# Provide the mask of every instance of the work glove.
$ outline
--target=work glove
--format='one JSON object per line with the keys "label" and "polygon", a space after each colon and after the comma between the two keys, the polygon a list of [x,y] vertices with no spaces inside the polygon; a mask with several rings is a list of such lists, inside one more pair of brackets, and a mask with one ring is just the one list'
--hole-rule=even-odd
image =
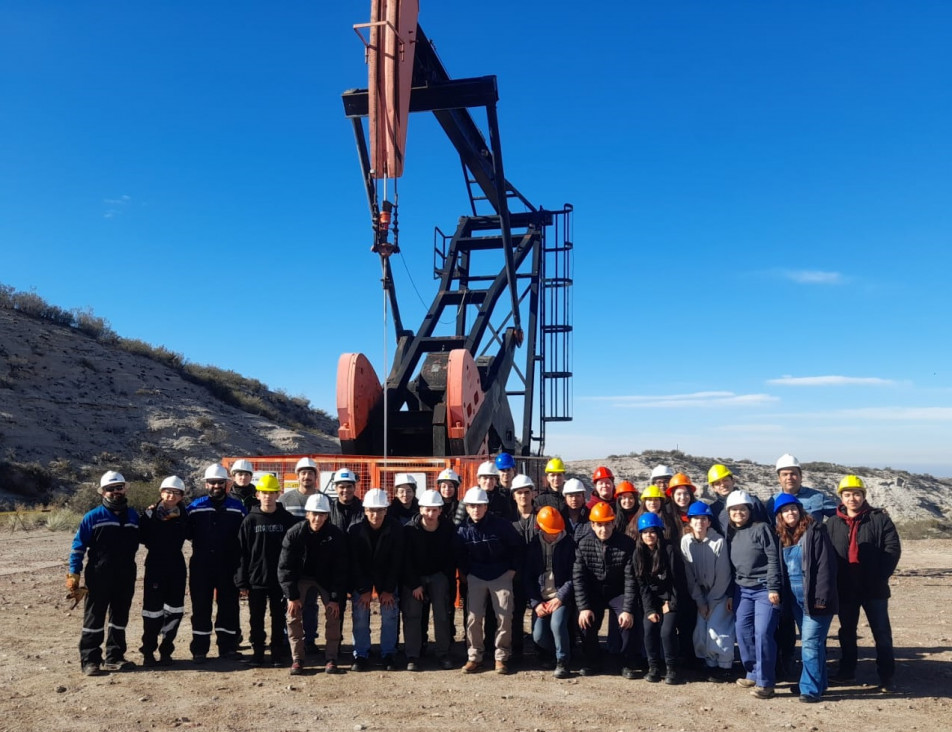
{"label": "work glove", "polygon": [[75,609],[88,593],[87,588],[80,586],[80,578],[78,574],[71,573],[66,576],[66,587],[68,591],[66,600],[74,600],[70,610]]}

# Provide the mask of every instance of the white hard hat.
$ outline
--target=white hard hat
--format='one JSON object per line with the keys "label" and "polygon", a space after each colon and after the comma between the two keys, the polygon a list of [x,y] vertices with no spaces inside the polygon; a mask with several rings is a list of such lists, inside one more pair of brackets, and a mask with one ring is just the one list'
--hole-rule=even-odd
{"label": "white hard hat", "polygon": [[416,488],[417,484],[416,480],[412,474],[406,473],[396,473],[394,479],[394,486],[406,485],[410,485]]}
{"label": "white hard hat", "polygon": [[778,472],[783,469],[796,468],[801,469],[800,463],[796,457],[790,454],[784,454],[776,461],[776,471]]}
{"label": "white hard hat", "polygon": [[527,488],[531,489],[534,487],[534,483],[528,475],[523,474],[519,474],[513,477],[510,489],[513,492]]}
{"label": "white hard hat", "polygon": [[489,502],[487,492],[475,486],[468,489],[464,496],[463,501],[464,504],[471,505],[488,504]]}
{"label": "white hard hat", "polygon": [[332,478],[332,483],[338,483],[347,482],[356,484],[358,481],[356,474],[348,468],[342,468],[335,472]]}
{"label": "white hard hat", "polygon": [[422,494],[419,500],[419,507],[442,507],[444,504],[443,498],[439,492],[434,490],[425,490]]}
{"label": "white hard hat", "polygon": [[660,477],[673,477],[674,473],[673,469],[669,466],[663,464],[659,464],[653,468],[650,477],[650,481]]}
{"label": "white hard hat", "polygon": [[123,485],[127,482],[120,472],[113,471],[106,471],[101,477],[98,492],[102,493],[106,487],[117,485]]}
{"label": "white hard hat", "polygon": [[303,469],[308,468],[315,470],[317,472],[318,467],[316,462],[309,457],[303,457],[298,460],[295,466],[295,473],[296,473]]}
{"label": "white hard hat", "polygon": [[374,488],[367,491],[363,499],[363,507],[373,509],[383,509],[388,507],[390,502],[387,495],[386,491],[378,488]]}
{"label": "white hard hat", "polygon": [[564,485],[562,491],[563,495],[574,493],[586,493],[586,489],[583,483],[577,479],[573,478],[567,480]]}
{"label": "white hard hat", "polygon": [[216,463],[211,465],[206,468],[204,475],[204,480],[227,480],[229,476],[227,470],[221,465]]}
{"label": "white hard hat", "polygon": [[184,494],[185,490],[185,486],[184,481],[179,477],[174,475],[165,478],[160,485],[160,490],[169,489],[178,490]]}
{"label": "white hard hat", "polygon": [[319,493],[309,495],[305,503],[305,512],[326,513],[330,513],[330,505],[326,495]]}
{"label": "white hard hat", "polygon": [[235,461],[231,468],[232,475],[237,472],[241,471],[251,473],[255,472],[250,461],[246,459],[240,459]]}
{"label": "white hard hat", "polygon": [[494,476],[498,477],[499,472],[493,461],[485,461],[479,465],[477,472],[477,476]]}
{"label": "white hard hat", "polygon": [[745,504],[752,508],[753,504],[753,499],[746,491],[740,490],[736,490],[729,494],[726,500],[725,504],[728,509],[732,507]]}
{"label": "white hard hat", "polygon": [[447,468],[440,473],[437,477],[437,482],[446,481],[455,482],[458,486],[461,482],[461,478],[454,470]]}

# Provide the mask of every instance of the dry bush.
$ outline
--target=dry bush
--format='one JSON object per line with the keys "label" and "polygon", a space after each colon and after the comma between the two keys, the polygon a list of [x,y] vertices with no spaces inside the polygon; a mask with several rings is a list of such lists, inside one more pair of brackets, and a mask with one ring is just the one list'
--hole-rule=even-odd
{"label": "dry bush", "polygon": [[898,530],[902,539],[908,540],[925,539],[939,539],[952,538],[952,521],[944,519],[929,518],[905,522],[898,526]]}
{"label": "dry bush", "polygon": [[82,515],[65,507],[52,510],[45,515],[45,525],[48,530],[53,531],[61,531],[74,532],[77,530],[82,519]]}

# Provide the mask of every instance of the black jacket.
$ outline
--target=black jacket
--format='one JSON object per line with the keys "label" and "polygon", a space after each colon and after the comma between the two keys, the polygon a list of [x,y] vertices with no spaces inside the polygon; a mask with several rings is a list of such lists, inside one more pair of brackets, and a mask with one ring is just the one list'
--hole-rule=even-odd
{"label": "black jacket", "polygon": [[373,531],[366,519],[350,527],[347,533],[350,556],[350,588],[360,594],[376,590],[378,594],[386,592],[394,594],[398,590],[404,569],[404,534],[403,529],[398,520],[386,517],[380,529]]}
{"label": "black jacket", "polygon": [[188,507],[188,536],[192,544],[192,555],[189,564],[194,567],[199,563],[209,568],[213,566],[231,571],[237,569],[239,558],[238,531],[246,513],[243,505],[237,499],[227,496],[221,501],[216,503],[206,495],[192,502]]}
{"label": "black jacket", "polygon": [[307,521],[299,521],[284,534],[278,568],[278,579],[286,597],[290,600],[301,600],[297,583],[303,579],[311,579],[330,594],[332,602],[340,602],[346,598],[348,579],[348,551],[346,536],[328,520],[318,532],[314,532]]}
{"label": "black jacket", "polygon": [[186,568],[182,549],[187,536],[187,525],[188,519],[184,505],[180,504],[180,511],[177,516],[161,520],[154,509],[147,509],[140,517],[139,531],[140,543],[149,549],[144,563],[147,568],[174,567]]}
{"label": "black jacket", "polygon": [[435,531],[430,532],[423,528],[421,515],[417,514],[410,522],[403,527],[405,559],[403,582],[404,586],[414,589],[422,585],[421,577],[441,573],[451,578],[455,575],[456,568],[455,545],[456,530],[451,522],[441,517]]}
{"label": "black jacket", "polygon": [[844,507],[840,504],[835,515],[827,519],[825,524],[838,557],[838,585],[841,602],[847,600],[854,602],[864,599],[884,599],[891,596],[888,580],[895,570],[901,556],[901,543],[896,527],[886,512],[881,509],[871,508],[862,516],[857,530],[858,564],[849,564],[849,528]]}
{"label": "black jacket", "polygon": [[[573,572],[576,554],[575,542],[567,532],[553,547],[552,567],[556,596],[565,605],[574,600],[573,587]],[[525,566],[524,581],[530,606],[534,608],[543,601],[542,590],[545,584],[545,563],[542,544],[544,540],[538,532],[528,544]]]}
{"label": "black jacket", "polygon": [[[515,507],[511,500],[508,492],[500,486],[497,486],[495,490],[486,492],[489,500],[487,513],[511,521],[517,518]],[[466,506],[461,500],[457,507],[454,523],[457,527],[461,526],[468,518],[466,510]]]}
{"label": "black jacket", "polygon": [[[813,616],[835,614],[839,608],[837,581],[838,570],[837,555],[824,525],[813,522],[807,528],[800,540],[802,559],[801,567],[803,574],[804,603],[807,614]],[[785,599],[792,598],[789,578],[785,562],[781,562],[784,579]],[[817,607],[817,600],[822,601],[823,607]]]}
{"label": "black jacket", "polygon": [[258,506],[254,507],[242,522],[238,535],[240,551],[240,560],[235,577],[235,584],[240,589],[265,589],[274,588],[279,585],[278,574],[278,565],[284,537],[287,531],[300,521],[286,510],[282,504],[278,503],[274,512],[266,513]]}
{"label": "black jacket", "polygon": [[545,506],[550,506],[561,512],[566,505],[564,497],[560,492],[556,492],[546,487],[533,499],[533,507],[537,512]]}
{"label": "black jacket", "polygon": [[577,539],[578,545],[573,572],[573,587],[579,611],[606,607],[610,600],[620,595],[624,596],[623,608],[625,612],[635,613],[638,592],[633,563],[635,544],[634,539],[615,531],[604,544],[590,529]]}
{"label": "black jacket", "polygon": [[342,504],[336,497],[328,500],[330,500],[330,508],[329,521],[346,535],[351,526],[358,524],[363,520],[364,515],[362,501],[355,496],[348,504]]}
{"label": "black jacket", "polygon": [[[652,561],[651,555],[641,554],[644,548],[640,547],[636,550],[636,575],[645,616],[652,613],[662,614],[664,602],[668,603],[670,612],[678,611],[678,602],[690,597],[679,545],[663,540],[659,549],[661,553],[658,572],[654,572],[651,567]],[[639,554],[642,560],[639,564]]]}

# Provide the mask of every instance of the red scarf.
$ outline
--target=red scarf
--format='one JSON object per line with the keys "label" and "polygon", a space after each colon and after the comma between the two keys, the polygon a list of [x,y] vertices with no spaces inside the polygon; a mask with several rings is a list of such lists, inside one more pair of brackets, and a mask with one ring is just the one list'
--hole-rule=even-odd
{"label": "red scarf", "polygon": [[838,515],[846,521],[849,531],[849,536],[848,559],[849,564],[859,564],[858,530],[863,518],[869,512],[870,508],[867,504],[853,517],[848,516],[845,507],[841,504],[837,509]]}

